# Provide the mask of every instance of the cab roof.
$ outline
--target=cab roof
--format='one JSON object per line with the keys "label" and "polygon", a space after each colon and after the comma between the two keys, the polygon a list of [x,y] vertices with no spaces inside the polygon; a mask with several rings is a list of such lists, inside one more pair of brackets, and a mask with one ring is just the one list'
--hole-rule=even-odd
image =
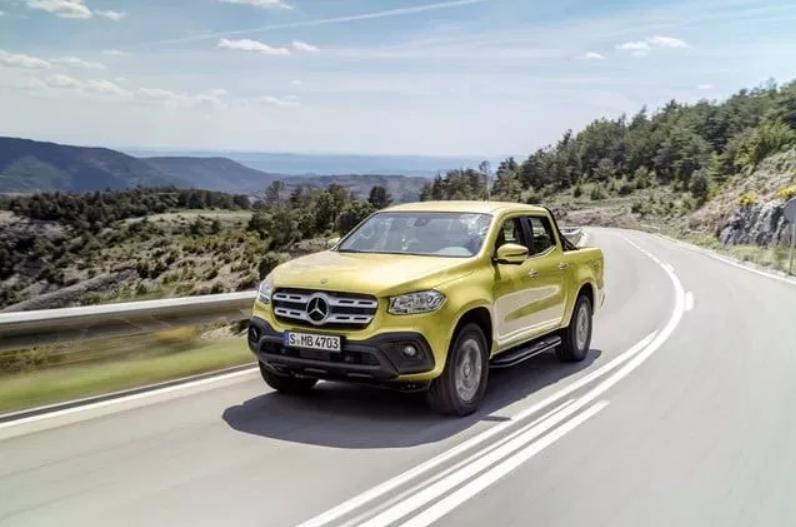
{"label": "cab roof", "polygon": [[382,212],[449,212],[472,213],[480,213],[493,214],[509,210],[514,211],[525,211],[535,213],[543,213],[547,211],[543,207],[514,202],[490,201],[466,200],[433,200],[427,201],[399,204],[385,208]]}

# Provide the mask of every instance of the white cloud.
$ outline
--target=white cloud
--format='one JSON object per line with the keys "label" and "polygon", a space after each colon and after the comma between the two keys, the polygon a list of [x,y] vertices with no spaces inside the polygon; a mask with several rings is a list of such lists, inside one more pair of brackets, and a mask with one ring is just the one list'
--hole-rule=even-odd
{"label": "white cloud", "polygon": [[119,21],[123,18],[127,16],[127,12],[121,12],[110,10],[101,11],[96,9],[95,14],[102,17],[107,18],[113,21]]}
{"label": "white cloud", "polygon": [[124,77],[116,77],[115,76],[114,81],[118,83],[124,84],[129,82],[129,79],[128,79]]}
{"label": "white cloud", "polygon": [[588,52],[582,57],[585,59],[602,60],[606,59],[604,58],[606,57],[599,53],[595,52]]}
{"label": "white cloud", "polygon": [[84,0],[26,0],[27,7],[31,9],[42,10],[63,18],[91,18],[92,12],[85,3]]}
{"label": "white cloud", "polygon": [[264,8],[273,8],[292,9],[294,8],[283,0],[218,0],[226,3],[236,4],[247,5]]}
{"label": "white cloud", "polygon": [[0,11],[0,17],[1,17],[5,16],[5,12],[1,10]]}
{"label": "white cloud", "polygon": [[302,41],[293,41],[292,44],[293,48],[299,51],[312,52],[318,51],[319,48],[315,46]]}
{"label": "white cloud", "polygon": [[15,54],[0,50],[0,65],[10,67],[16,67],[30,69],[48,69],[52,67],[48,61],[35,57],[22,54]]}
{"label": "white cloud", "polygon": [[617,49],[629,51],[646,51],[650,49],[649,44],[645,41],[635,41],[633,42],[626,42],[617,46]]}
{"label": "white cloud", "polygon": [[67,75],[59,74],[55,74],[47,77],[44,82],[47,86],[59,88],[79,88],[83,86],[83,83],[79,80]]}
{"label": "white cloud", "polygon": [[297,86],[301,86],[305,84],[305,82],[301,80],[296,79],[296,80],[291,81],[292,84]]}
{"label": "white cloud", "polygon": [[102,51],[102,54],[109,56],[126,56],[130,55],[130,53],[119,50],[113,49],[109,49],[111,50],[106,50]]}
{"label": "white cloud", "polygon": [[276,97],[267,95],[255,99],[255,103],[256,102],[263,104],[285,107],[292,106],[298,106],[301,104],[292,100],[283,100]]}
{"label": "white cloud", "polygon": [[86,61],[81,59],[77,57],[63,57],[59,58],[53,59],[53,62],[75,67],[87,69],[96,69],[101,70],[106,69],[106,66],[100,63]]}
{"label": "white cloud", "polygon": [[145,100],[170,104],[186,106],[201,104],[223,107],[224,103],[220,98],[228,94],[227,90],[219,89],[215,89],[206,93],[194,94],[174,92],[170,90],[155,88],[140,88],[135,92],[140,99]]}
{"label": "white cloud", "polygon": [[617,50],[630,51],[631,55],[640,57],[648,55],[653,48],[659,48],[680,49],[689,47],[686,42],[678,38],[656,35],[640,41],[634,41],[626,42],[617,46]]}
{"label": "white cloud", "polygon": [[131,92],[123,88],[111,81],[103,79],[83,81],[68,75],[60,74],[56,74],[46,77],[44,80],[45,85],[53,88],[72,89],[84,92],[90,92],[105,95],[109,95],[126,98],[132,96]]}
{"label": "white cloud", "polygon": [[705,91],[713,90],[714,89],[714,85],[710,84],[699,84],[697,87],[698,90]]}
{"label": "white cloud", "polygon": [[286,48],[276,48],[258,41],[248,39],[236,40],[231,40],[223,38],[217,42],[217,47],[223,49],[228,49],[255,52],[268,55],[290,55],[290,50]]}
{"label": "white cloud", "polygon": [[646,40],[650,45],[654,47],[667,48],[685,48],[689,47],[687,43],[683,40],[671,37],[659,36],[656,35]]}
{"label": "white cloud", "polygon": [[94,92],[103,94],[116,95],[122,97],[130,96],[130,92],[127,90],[108,80],[90,80],[84,83],[84,85],[87,89]]}

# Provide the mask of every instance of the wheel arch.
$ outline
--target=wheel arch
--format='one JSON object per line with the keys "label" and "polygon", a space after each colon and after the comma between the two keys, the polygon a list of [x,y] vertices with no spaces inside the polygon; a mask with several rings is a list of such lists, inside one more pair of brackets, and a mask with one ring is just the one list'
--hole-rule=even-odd
{"label": "wheel arch", "polygon": [[580,296],[585,295],[590,302],[592,311],[593,313],[595,309],[596,293],[596,287],[591,281],[587,281],[581,285],[576,293],[572,298],[567,310],[567,317],[561,327],[568,327],[571,322],[577,300]]}
{"label": "wheel arch", "polygon": [[459,330],[467,324],[472,322],[478,325],[482,330],[487,341],[487,349],[491,357],[494,340],[494,325],[492,312],[490,308],[482,303],[465,307],[457,318],[457,321],[449,335],[449,342],[453,342],[455,336]]}

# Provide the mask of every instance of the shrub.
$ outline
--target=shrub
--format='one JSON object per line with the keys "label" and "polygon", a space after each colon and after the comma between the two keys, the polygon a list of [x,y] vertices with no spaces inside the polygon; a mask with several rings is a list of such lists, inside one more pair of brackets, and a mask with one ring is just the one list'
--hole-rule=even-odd
{"label": "shrub", "polygon": [[779,190],[776,194],[777,198],[787,201],[795,197],[796,197],[796,185],[790,185]]}
{"label": "shrub", "polygon": [[600,184],[596,184],[591,188],[590,195],[590,200],[594,201],[606,199],[608,196],[606,191],[604,187]]}
{"label": "shrub", "polygon": [[739,206],[744,207],[749,207],[757,204],[758,200],[757,195],[753,192],[747,192],[740,197],[736,202]]}

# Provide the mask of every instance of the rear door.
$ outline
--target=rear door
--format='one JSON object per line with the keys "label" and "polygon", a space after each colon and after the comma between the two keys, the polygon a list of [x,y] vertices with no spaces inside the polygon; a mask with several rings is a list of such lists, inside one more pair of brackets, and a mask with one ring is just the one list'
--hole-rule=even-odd
{"label": "rear door", "polygon": [[529,328],[534,337],[559,328],[564,318],[569,287],[570,273],[561,245],[558,243],[552,223],[546,214],[529,214],[523,218],[529,237],[530,254],[527,273],[532,283],[530,298],[533,304],[533,308],[528,318]]}

